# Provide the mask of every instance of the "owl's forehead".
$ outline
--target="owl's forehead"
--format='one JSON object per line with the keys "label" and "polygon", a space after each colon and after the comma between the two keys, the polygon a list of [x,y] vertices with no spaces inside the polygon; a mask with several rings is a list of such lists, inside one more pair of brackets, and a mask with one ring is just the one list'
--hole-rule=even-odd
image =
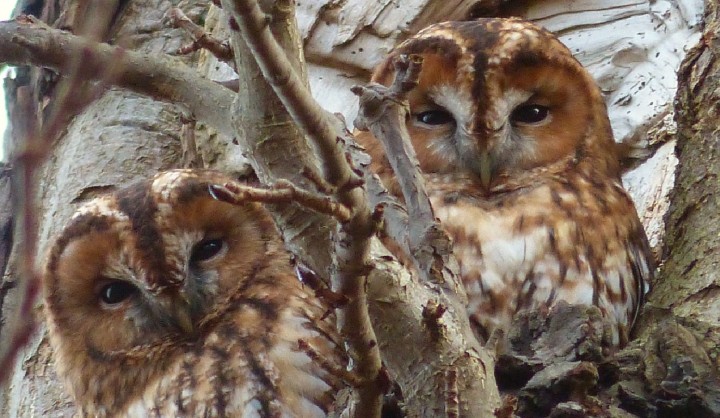
{"label": "owl's forehead", "polygon": [[207,188],[210,183],[224,183],[229,179],[218,172],[190,170],[173,170],[161,173],[148,180],[141,181],[120,189],[113,193],[95,198],[79,207],[57,243],[56,253],[61,254],[67,246],[77,239],[93,233],[111,233],[120,246],[117,250],[133,255],[128,260],[135,270],[140,271],[150,290],[156,290],[182,282],[181,265],[184,261],[172,258],[179,254],[184,254],[183,249],[191,235],[198,232],[189,230],[189,226],[178,219],[174,214],[182,212],[182,207],[198,198],[211,198]]}
{"label": "owl's forehead", "polygon": [[120,209],[114,196],[110,195],[100,196],[85,203],[78,208],[72,217],[73,220],[90,217],[100,217],[122,221],[127,221],[127,215]]}
{"label": "owl's forehead", "polygon": [[[415,36],[402,43],[396,50],[396,54],[432,54],[440,57],[451,65],[458,74],[459,79],[468,77],[472,78],[485,71],[504,71],[539,61],[550,61],[561,62],[572,57],[568,49],[550,32],[532,23],[517,19],[480,19],[475,21],[459,22],[445,22],[430,26],[421,31]],[[453,69],[444,67],[444,72]]]}
{"label": "owl's forehead", "polygon": [[172,170],[157,174],[148,184],[151,193],[158,202],[164,201],[168,202],[176,200],[184,194],[191,193],[197,190],[197,185],[211,180],[211,172],[204,173],[193,170]]}

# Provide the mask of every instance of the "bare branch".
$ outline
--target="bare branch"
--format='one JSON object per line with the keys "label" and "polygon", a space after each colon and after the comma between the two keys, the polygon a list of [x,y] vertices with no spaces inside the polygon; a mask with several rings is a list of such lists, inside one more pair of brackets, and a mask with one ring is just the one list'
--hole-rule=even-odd
{"label": "bare branch", "polygon": [[[306,285],[314,291],[316,296],[325,301],[331,308],[333,310],[344,307],[349,301],[346,296],[333,292],[315,272],[295,260],[296,262],[295,267],[296,273],[301,282]],[[333,312],[329,311],[322,317],[324,318]]]}
{"label": "bare branch", "polygon": [[[41,275],[36,266],[38,239],[38,210],[35,200],[39,172],[51,149],[51,144],[65,126],[68,120],[80,112],[101,94],[118,73],[121,66],[111,65],[123,52],[118,49],[112,51],[114,55],[103,61],[98,61],[92,70],[100,81],[96,86],[88,85],[86,76],[87,62],[93,53],[88,48],[80,47],[66,53],[64,63],[66,74],[56,88],[56,96],[49,117],[40,123],[35,101],[28,87],[18,88],[16,106],[23,111],[15,112],[21,120],[16,120],[14,134],[20,146],[13,157],[13,210],[18,219],[16,233],[20,236],[18,254],[18,279],[15,285],[19,287],[18,302],[19,306],[9,335],[5,337],[10,342],[0,357],[0,384],[7,379],[17,356],[27,343],[37,327],[34,311],[35,304],[41,285]],[[90,37],[100,37],[104,28],[97,22],[84,16],[78,21],[79,31]],[[11,38],[19,45],[31,46],[36,44],[37,40],[24,38],[19,33]],[[92,17],[100,22],[108,21],[114,8],[94,13]],[[20,27],[24,23],[38,23],[32,18],[17,18],[16,22]],[[4,28],[0,28],[0,39]]]}
{"label": "bare branch", "polygon": [[351,212],[346,206],[334,201],[330,197],[317,194],[300,188],[287,181],[280,180],[268,189],[258,188],[239,183],[229,183],[222,186],[216,185],[210,186],[209,191],[215,199],[234,204],[243,204],[249,201],[276,204],[288,204],[297,203],[312,210],[335,218],[340,222],[349,222],[351,218]]}
{"label": "bare branch", "polygon": [[[268,25],[268,17],[254,0],[233,0],[234,16],[243,38],[252,52],[264,76],[296,123],[316,147],[325,166],[325,176],[330,183],[339,187],[352,180],[356,177],[346,162],[343,151],[338,144],[338,133],[328,114],[312,97],[309,91],[286,57],[285,52],[275,39]],[[275,5],[276,10],[281,6]]]}
{"label": "bare branch", "polygon": [[329,362],[320,355],[307,341],[300,339],[298,342],[299,348],[304,352],[316,363],[333,375],[339,378],[353,387],[361,387],[367,382],[363,382],[359,376],[334,363]]}
{"label": "bare branch", "polygon": [[[226,10],[233,10],[230,27],[242,35],[242,39],[250,50],[265,78],[293,119],[313,145],[324,168],[324,180],[330,185],[325,189],[333,189],[339,202],[351,209],[353,217],[336,230],[333,273],[331,279],[333,291],[348,297],[348,302],[337,314],[338,329],[346,340],[355,365],[354,370],[361,378],[364,383],[357,388],[358,402],[350,409],[355,416],[366,417],[377,417],[380,413],[382,393],[376,383],[381,369],[381,360],[377,342],[368,313],[365,289],[370,242],[375,230],[364,189],[356,187],[363,182],[349,164],[339,138],[342,131],[326,112],[313,99],[302,77],[297,73],[288,59],[285,50],[279,45],[268,23],[294,25],[294,5],[292,1],[276,1],[273,7],[273,15],[270,19],[260,8],[255,0],[227,0],[223,2]],[[322,184],[317,175],[309,176],[305,170],[305,178],[316,184]]]}
{"label": "bare branch", "polygon": [[[367,87],[355,86],[352,91],[360,96],[360,113],[355,124],[361,129],[368,129],[383,143],[391,165],[396,175],[406,203],[409,216],[414,221],[409,224],[407,238],[411,254],[423,279],[440,283],[457,280],[447,275],[448,271],[444,267],[447,259],[452,258],[452,247],[449,239],[435,219],[416,155],[411,143],[405,124],[407,105],[405,101],[406,94],[416,86],[422,62],[419,56],[402,56],[396,61],[397,77],[390,88],[378,84]],[[404,237],[393,237],[400,242],[406,241]]]}
{"label": "bare branch", "polygon": [[304,177],[311,181],[314,186],[321,192],[327,194],[331,194],[336,193],[336,189],[317,174],[317,171],[304,167],[301,173]]}
{"label": "bare branch", "polygon": [[33,308],[40,286],[40,278],[35,266],[35,260],[37,240],[37,215],[34,202],[35,184],[35,175],[41,164],[48,147],[44,146],[42,138],[37,128],[35,107],[29,88],[22,88],[17,91],[17,106],[22,109],[23,121],[17,125],[17,134],[23,140],[14,162],[15,169],[13,175],[13,211],[17,216],[17,231],[20,236],[18,254],[18,277],[16,285],[19,289],[18,300],[19,307],[9,328],[9,333],[3,336],[9,343],[0,355],[0,384],[4,383],[13,369],[12,365],[21,350],[29,340],[37,325],[33,313]]}
{"label": "bare branch", "polygon": [[183,29],[193,37],[194,42],[188,46],[182,48],[177,52],[180,54],[187,54],[202,48],[209,51],[219,60],[225,62],[232,62],[234,55],[233,51],[228,41],[219,40],[209,34],[201,27],[196,24],[191,20],[178,8],[173,8],[168,11],[168,16],[174,27],[178,27]]}
{"label": "bare branch", "polygon": [[155,55],[149,55],[87,40],[60,30],[53,29],[29,16],[21,16],[12,21],[0,22],[0,61],[13,65],[34,65],[53,69],[64,74],[72,74],[74,61],[72,57],[83,56],[83,76],[87,79],[100,80],[107,77],[106,69],[111,68],[121,59],[123,64],[114,78],[115,85],[168,102],[179,102],[187,106],[196,117],[229,136],[233,136],[233,130],[227,113],[217,109],[230,109],[234,95],[231,91],[210,80],[198,76],[197,72],[177,60]]}
{"label": "bare branch", "polygon": [[33,309],[40,286],[40,278],[35,266],[37,239],[37,211],[34,203],[35,177],[47,152],[47,148],[37,127],[34,102],[28,88],[24,88],[17,91],[17,106],[23,109],[22,113],[25,120],[17,125],[19,129],[16,131],[23,140],[19,150],[14,157],[13,194],[13,211],[17,216],[17,231],[20,236],[18,255],[18,279],[15,285],[19,286],[18,303],[19,307],[11,324],[10,333],[4,337],[10,342],[0,357],[0,383],[5,382],[20,351],[29,340],[37,325],[34,318]]}
{"label": "bare branch", "polygon": [[[373,181],[366,180],[374,203],[384,203],[385,229],[393,240],[409,251],[423,280],[420,286],[407,287],[402,276],[377,272],[368,291],[372,298],[379,298],[383,303],[370,304],[372,316],[384,318],[384,326],[378,329],[388,370],[407,370],[412,379],[402,374],[397,378],[408,401],[408,410],[417,416],[436,415],[443,409],[446,416],[458,416],[460,410],[467,416],[489,416],[500,401],[493,375],[493,360],[487,351],[480,348],[472,332],[465,309],[465,293],[456,273],[457,269],[450,241],[434,217],[421,172],[405,126],[406,105],[403,100],[406,93],[415,86],[420,67],[420,61],[404,59],[398,63],[398,75],[392,87],[375,86],[353,89],[361,94],[360,116],[355,126],[366,127],[383,143],[403,193],[411,221],[386,193],[378,190]],[[390,337],[381,331],[393,326],[406,327],[406,334],[390,343],[385,340]],[[427,301],[420,314],[412,314],[413,308],[404,305],[408,300]],[[422,369],[406,359],[425,358]],[[402,324],[422,323],[422,330]],[[417,399],[433,392],[438,397]],[[393,222],[387,222],[388,215],[393,218]],[[408,347],[414,347],[411,354]]]}

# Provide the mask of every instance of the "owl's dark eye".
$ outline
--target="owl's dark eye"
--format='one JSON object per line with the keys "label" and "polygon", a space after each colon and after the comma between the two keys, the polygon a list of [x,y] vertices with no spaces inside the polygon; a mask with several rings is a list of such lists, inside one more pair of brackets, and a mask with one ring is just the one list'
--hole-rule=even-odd
{"label": "owl's dark eye", "polygon": [[100,292],[100,298],[102,302],[108,305],[112,305],[119,304],[133,295],[137,292],[137,288],[131,284],[127,282],[119,280],[115,280],[103,286]]}
{"label": "owl's dark eye", "polygon": [[549,109],[548,107],[536,104],[525,104],[516,108],[511,114],[510,119],[513,124],[533,124],[540,123],[548,117],[549,113]]}
{"label": "owl's dark eye", "polygon": [[224,244],[222,239],[205,239],[196,244],[193,248],[190,259],[190,263],[195,263],[205,261],[210,259],[218,254],[222,249]]}
{"label": "owl's dark eye", "polygon": [[431,110],[422,112],[415,115],[416,120],[424,124],[431,125],[441,125],[453,123],[454,119],[451,113],[445,110],[441,109]]}

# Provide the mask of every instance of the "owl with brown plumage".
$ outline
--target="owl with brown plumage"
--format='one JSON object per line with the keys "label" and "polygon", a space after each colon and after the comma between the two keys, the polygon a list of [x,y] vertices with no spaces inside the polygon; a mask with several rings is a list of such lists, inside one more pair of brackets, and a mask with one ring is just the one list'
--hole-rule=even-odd
{"label": "owl with brown plumage", "polygon": [[214,200],[207,186],[231,181],[222,174],[210,171],[178,170],[167,172],[82,205],[51,248],[44,280],[44,295],[51,342],[59,371],[83,416],[145,416],[324,417],[332,407],[335,393],[342,385],[335,376],[311,358],[316,353],[326,362],[343,368],[344,359],[329,307],[296,278],[289,256],[268,213],[256,202],[238,206]]}
{"label": "owl with brown plumage", "polygon": [[[647,240],[631,199],[621,185],[618,158],[603,98],[593,79],[564,45],[549,32],[533,24],[517,19],[483,19],[465,22],[447,22],[428,27],[399,46],[376,68],[371,81],[389,86],[395,78],[394,60],[401,54],[416,54],[424,58],[417,87],[409,93],[409,112],[406,125],[422,169],[435,214],[454,241],[454,249],[469,298],[468,313],[480,336],[486,338],[499,328],[507,329],[516,313],[531,310],[550,310],[559,302],[597,306],[611,329],[609,345],[624,345],[651,281],[653,268]],[[371,168],[380,175],[392,193],[400,194],[383,147],[370,133],[362,132],[357,137],[374,159]]]}

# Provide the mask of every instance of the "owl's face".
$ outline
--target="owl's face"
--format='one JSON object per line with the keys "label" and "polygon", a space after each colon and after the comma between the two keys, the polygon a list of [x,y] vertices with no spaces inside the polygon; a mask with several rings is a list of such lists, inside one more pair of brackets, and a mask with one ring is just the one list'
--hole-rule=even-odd
{"label": "owl's face", "polygon": [[81,363],[102,362],[106,359],[127,357],[140,347],[160,347],[166,339],[191,341],[201,335],[208,315],[221,309],[224,302],[251,272],[254,261],[264,255],[274,236],[274,226],[268,216],[253,203],[240,207],[214,200],[208,192],[208,184],[221,184],[231,180],[215,172],[178,171],[167,172],[108,196],[97,198],[79,209],[52,249],[44,282],[46,303],[57,340],[65,366],[76,371]]}
{"label": "owl's face", "polygon": [[45,305],[56,368],[83,416],[243,416],[266,410],[284,416],[324,416],[334,400],[334,390],[343,384],[308,355],[299,343],[300,339],[327,361],[342,367],[345,363],[329,308],[297,280],[290,262],[290,257],[268,212],[257,203],[230,204],[214,200],[208,185],[229,183],[231,179],[216,172],[197,170],[174,170],[93,200],[81,207],[57,238],[50,253],[44,278]]}
{"label": "owl's face", "polygon": [[424,173],[464,173],[473,176],[483,188],[488,189],[502,180],[523,175],[539,168],[560,171],[560,166],[586,159],[601,170],[612,172],[617,169],[615,159],[605,157],[612,154],[613,145],[609,122],[600,92],[590,75],[552,34],[532,24],[514,19],[482,19],[471,22],[448,22],[429,27],[399,46],[374,73],[373,81],[386,85],[392,83],[395,73],[392,63],[398,54],[419,54],[424,58],[418,85],[409,95],[410,112],[407,126]]}

